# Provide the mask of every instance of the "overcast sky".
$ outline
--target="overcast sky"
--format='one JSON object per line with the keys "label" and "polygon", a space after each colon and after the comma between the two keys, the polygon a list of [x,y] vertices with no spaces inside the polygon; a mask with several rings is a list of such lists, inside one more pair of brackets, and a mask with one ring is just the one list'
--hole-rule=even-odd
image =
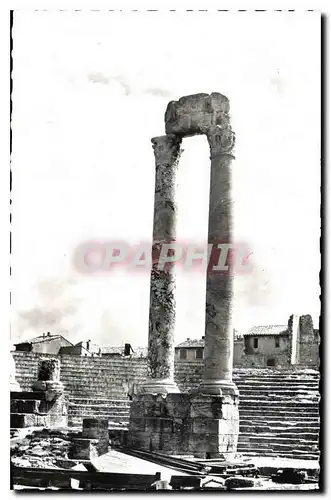
{"label": "overcast sky", "polygon": [[[180,13],[44,12],[22,12],[14,14],[13,157],[12,339],[25,338],[47,331],[61,333],[73,342],[89,338],[99,343],[113,345],[128,341],[135,345],[146,345],[148,333],[149,275],[120,271],[102,276],[82,276],[71,266],[75,247],[85,241],[121,239],[134,243],[150,239],[152,232],[155,169],[150,137],[164,134],[164,112],[169,101],[198,92],[221,92],[230,99],[232,122],[237,141],[233,171],[235,207],[235,238],[248,244],[252,252],[253,274],[235,279],[234,326],[241,330],[260,324],[286,324],[290,313],[311,314],[317,327],[319,313],[320,153],[320,19],[317,13]],[[206,241],[207,230],[209,177],[209,150],[204,136],[184,140],[179,170],[179,209],[178,236],[179,240]],[[204,308],[205,278],[201,273],[184,273],[178,275],[177,341],[204,335]]]}

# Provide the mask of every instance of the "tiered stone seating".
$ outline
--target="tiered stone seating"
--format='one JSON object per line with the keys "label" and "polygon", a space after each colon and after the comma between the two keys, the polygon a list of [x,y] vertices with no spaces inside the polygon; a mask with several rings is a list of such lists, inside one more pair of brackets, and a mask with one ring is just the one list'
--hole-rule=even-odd
{"label": "tiered stone seating", "polygon": [[77,427],[81,427],[84,418],[99,418],[108,419],[109,423],[109,428],[127,427],[129,419],[130,403],[129,399],[105,399],[97,398],[89,399],[77,397],[72,397],[70,400],[68,415],[68,420],[69,426]]}
{"label": "tiered stone seating", "polygon": [[[292,370],[259,369],[234,368],[233,378],[240,391],[240,431],[238,451],[242,453],[297,458],[318,458],[319,410],[319,372],[312,370],[298,369]],[[84,358],[73,356],[61,356],[61,380],[64,384],[65,392],[70,397],[69,410],[69,425],[81,427],[83,418],[95,417],[108,418],[111,427],[124,427],[128,425],[130,403],[127,396],[133,384],[138,385],[145,381],[147,365],[145,359]],[[185,392],[198,387],[203,375],[203,361],[189,362],[175,362],[175,379],[181,391]],[[28,390],[36,379],[39,355],[27,353],[14,353],[17,371],[17,379],[23,390]],[[20,413],[18,406],[15,412]],[[31,417],[23,417],[28,421]]]}
{"label": "tiered stone seating", "polygon": [[[318,449],[319,429],[319,373],[312,370],[289,371],[252,369],[237,369],[234,373],[234,379],[240,391],[240,432],[238,446],[238,452],[249,456],[260,455],[293,458],[316,459],[319,455]],[[123,399],[126,395],[122,392],[122,399],[83,398],[77,397],[71,398],[69,410],[69,425],[80,426],[83,418],[92,417],[105,418],[109,419],[109,426],[115,428],[128,426],[130,401]]]}
{"label": "tiered stone seating", "polygon": [[318,447],[319,441],[319,376],[318,372],[311,370],[299,370],[295,371],[285,370],[243,370],[235,370],[234,379],[240,391],[240,402],[239,406],[240,420],[240,432],[238,446],[238,452],[253,456],[257,455],[274,456],[294,458],[316,459],[319,455]]}

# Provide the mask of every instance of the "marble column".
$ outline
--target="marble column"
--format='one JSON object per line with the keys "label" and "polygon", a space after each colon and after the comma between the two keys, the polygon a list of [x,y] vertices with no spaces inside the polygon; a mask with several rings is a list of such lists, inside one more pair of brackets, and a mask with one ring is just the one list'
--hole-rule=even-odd
{"label": "marble column", "polygon": [[234,135],[231,128],[227,114],[223,124],[210,127],[206,132],[210,148],[211,169],[210,182],[209,216],[208,231],[208,242],[213,244],[212,258],[207,272],[206,295],[205,340],[205,364],[204,377],[200,387],[200,393],[217,395],[230,394],[238,394],[237,388],[232,381],[233,345],[232,309],[233,305],[233,278],[231,270],[215,271],[212,266],[217,265],[220,252],[217,248],[217,244],[231,244],[232,240],[233,218],[233,205],[231,191],[231,165],[233,158],[232,151],[234,144]]}
{"label": "marble column", "polygon": [[148,352],[148,366],[147,381],[142,387],[142,392],[152,394],[164,394],[180,392],[174,381],[174,332],[176,315],[175,278],[175,267],[168,264],[164,269],[160,269],[158,257],[163,243],[168,244],[176,240],[176,222],[177,218],[176,195],[176,173],[180,152],[181,139],[174,135],[169,135],[153,138],[152,142],[154,151],[156,172],[155,181],[154,215],[153,234],[153,266],[151,271],[150,292],[149,327]]}

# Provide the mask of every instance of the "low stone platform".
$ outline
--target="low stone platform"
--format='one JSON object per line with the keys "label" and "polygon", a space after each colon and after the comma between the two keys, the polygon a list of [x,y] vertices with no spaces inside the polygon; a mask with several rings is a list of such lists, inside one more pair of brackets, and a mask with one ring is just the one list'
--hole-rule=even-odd
{"label": "low stone platform", "polygon": [[22,391],[20,392],[11,392],[10,397],[10,427],[13,428],[38,427],[42,426],[47,427],[52,427],[67,426],[68,422],[67,411],[68,404],[67,399],[64,395],[50,401],[47,397],[47,393],[44,391]]}
{"label": "low stone platform", "polygon": [[238,396],[214,396],[194,394],[177,394],[163,395],[139,394],[134,397],[131,407],[128,440],[128,446],[137,449],[152,451],[158,451],[170,455],[182,455],[189,452],[198,457],[208,458],[219,457],[236,451],[239,426]]}

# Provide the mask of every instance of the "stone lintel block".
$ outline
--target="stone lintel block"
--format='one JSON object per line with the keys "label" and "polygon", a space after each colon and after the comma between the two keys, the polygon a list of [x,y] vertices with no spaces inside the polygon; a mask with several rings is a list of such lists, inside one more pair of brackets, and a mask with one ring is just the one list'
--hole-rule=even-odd
{"label": "stone lintel block", "polygon": [[217,453],[219,448],[218,441],[214,434],[211,435],[199,432],[192,432],[190,436],[188,449],[190,453],[192,453],[196,456],[205,457],[207,453]]}
{"label": "stone lintel block", "polygon": [[10,409],[11,413],[38,413],[39,411],[40,404],[40,400],[30,399],[25,400],[21,399],[11,399],[10,404]]}
{"label": "stone lintel block", "polygon": [[38,415],[31,413],[12,413],[10,416],[10,427],[13,428],[39,427],[46,427],[50,425],[49,415]]}
{"label": "stone lintel block", "polygon": [[135,397],[130,410],[130,414],[135,417],[148,417],[153,418],[157,417],[170,418],[174,417],[185,418],[189,412],[190,397],[188,394],[170,393],[165,396],[146,394],[139,394],[138,397]]}
{"label": "stone lintel block", "polygon": [[165,431],[169,431],[173,432],[174,420],[171,418],[165,418],[159,417],[155,418],[151,417],[146,417],[145,420],[145,431],[149,430],[161,432]]}
{"label": "stone lintel block", "polygon": [[27,399],[40,400],[42,401],[46,399],[46,397],[45,392],[41,391],[18,391],[20,392],[15,391],[11,391],[10,396],[11,399],[16,399],[16,400],[20,399],[27,400]]}
{"label": "stone lintel block", "polygon": [[150,437],[151,433],[146,431],[137,431],[135,432],[129,432],[128,437],[128,446],[134,449],[140,449],[149,450],[150,448]]}
{"label": "stone lintel block", "polygon": [[135,432],[136,431],[145,431],[146,423],[146,418],[142,417],[130,416],[129,426],[131,431]]}
{"label": "stone lintel block", "polygon": [[182,137],[200,134],[205,134],[207,129],[213,126],[222,125],[227,116],[230,107],[228,98],[219,93],[205,94],[201,93],[180,98],[178,101],[172,101],[168,104],[165,115],[165,126],[166,134],[175,134]]}
{"label": "stone lintel block", "polygon": [[194,396],[191,401],[190,414],[191,418],[198,418],[200,417],[216,419],[233,418],[239,418],[238,409],[237,399],[235,397],[221,396],[215,396],[201,395],[199,396]]}

